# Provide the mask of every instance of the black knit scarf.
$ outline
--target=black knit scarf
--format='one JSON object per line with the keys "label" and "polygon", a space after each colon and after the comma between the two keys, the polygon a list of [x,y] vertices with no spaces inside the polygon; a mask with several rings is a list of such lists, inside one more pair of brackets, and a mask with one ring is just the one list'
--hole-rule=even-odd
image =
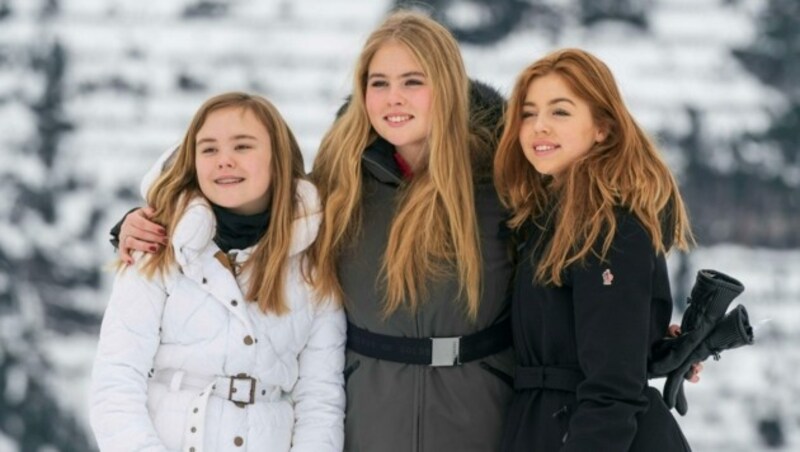
{"label": "black knit scarf", "polygon": [[268,208],[265,212],[252,215],[240,215],[222,207],[212,204],[212,208],[217,222],[217,231],[214,241],[222,251],[227,252],[233,249],[242,250],[255,245],[264,234],[268,228],[270,220],[270,211]]}

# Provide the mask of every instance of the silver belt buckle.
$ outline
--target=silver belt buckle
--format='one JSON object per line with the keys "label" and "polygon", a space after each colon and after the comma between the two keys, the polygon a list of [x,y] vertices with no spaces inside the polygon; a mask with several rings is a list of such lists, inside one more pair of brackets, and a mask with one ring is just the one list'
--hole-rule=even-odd
{"label": "silver belt buckle", "polygon": [[431,338],[432,344],[431,362],[430,366],[434,367],[447,366],[453,366],[460,365],[460,341],[461,337],[436,337]]}

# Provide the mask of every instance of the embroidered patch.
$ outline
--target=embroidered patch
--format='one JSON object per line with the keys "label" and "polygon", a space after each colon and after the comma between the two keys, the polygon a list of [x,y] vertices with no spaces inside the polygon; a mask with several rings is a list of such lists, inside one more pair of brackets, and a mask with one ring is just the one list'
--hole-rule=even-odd
{"label": "embroidered patch", "polygon": [[610,270],[611,269],[606,269],[602,274],[603,284],[604,286],[608,286],[612,285],[612,284],[614,277]]}

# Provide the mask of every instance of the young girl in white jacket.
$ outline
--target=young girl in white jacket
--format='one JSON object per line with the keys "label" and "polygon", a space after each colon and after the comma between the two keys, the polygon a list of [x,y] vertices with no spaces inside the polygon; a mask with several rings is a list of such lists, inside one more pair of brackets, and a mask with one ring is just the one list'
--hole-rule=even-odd
{"label": "young girl in white jacket", "polygon": [[316,236],[322,214],[316,189],[304,179],[303,157],[291,132],[274,106],[263,98],[240,93],[228,93],[210,99],[198,110],[177,152],[147,191],[148,204],[155,208],[155,218],[166,226],[169,244],[154,254],[143,255],[117,274],[103,323],[92,377],[90,421],[101,451],[298,451],[321,452],[342,450],[344,407],[343,377],[345,322],[342,310],[331,299],[315,297],[304,253]]}

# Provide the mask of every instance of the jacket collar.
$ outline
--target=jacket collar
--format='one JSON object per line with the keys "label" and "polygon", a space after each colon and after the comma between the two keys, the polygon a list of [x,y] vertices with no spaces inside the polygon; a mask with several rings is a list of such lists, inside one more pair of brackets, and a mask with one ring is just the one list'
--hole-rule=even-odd
{"label": "jacket collar", "polygon": [[[212,241],[216,230],[216,221],[212,211],[205,199],[198,197],[191,201],[173,233],[172,244],[177,262],[183,275],[202,287],[236,315],[246,325],[252,329],[246,310],[247,303],[235,277],[215,256],[221,249]],[[299,254],[311,245],[316,237],[322,216],[320,201],[315,187],[308,181],[298,179],[296,187],[296,216],[292,226],[292,237],[289,252],[289,257]],[[243,261],[254,248],[242,249],[237,261]]]}
{"label": "jacket collar", "polygon": [[402,172],[394,158],[395,149],[391,144],[382,138],[378,137],[375,141],[366,148],[362,155],[362,164],[367,171],[380,182],[396,186],[400,186],[404,180]]}

